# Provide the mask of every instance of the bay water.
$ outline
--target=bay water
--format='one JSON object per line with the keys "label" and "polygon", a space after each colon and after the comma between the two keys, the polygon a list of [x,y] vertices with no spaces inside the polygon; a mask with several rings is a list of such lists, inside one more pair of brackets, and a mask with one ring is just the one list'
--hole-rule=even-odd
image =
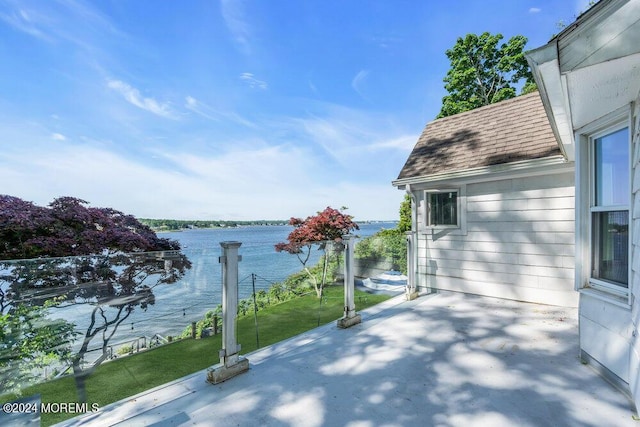
{"label": "bay water", "polygon": [[[119,327],[110,343],[117,349],[119,343],[125,343],[140,337],[150,338],[157,334],[163,336],[177,336],[193,322],[201,319],[207,311],[214,310],[221,301],[221,265],[217,259],[221,254],[220,242],[236,241],[241,243],[239,254],[243,257],[239,263],[239,298],[246,298],[252,295],[253,290],[268,289],[273,283],[282,281],[288,276],[301,270],[302,266],[296,255],[275,252],[274,245],[285,240],[293,228],[289,226],[248,226],[246,227],[210,229],[188,229],[177,232],[158,233],[160,237],[175,239],[181,244],[182,252],[191,260],[192,266],[178,283],[159,285],[153,288],[156,303],[143,310],[138,306]],[[93,307],[87,303],[53,310],[53,317],[62,317],[76,324],[76,329],[84,335],[89,322]],[[396,224],[391,222],[360,223],[360,229],[354,233],[361,238],[371,235],[382,229],[394,228]],[[312,266],[320,259],[321,252],[314,249],[307,265]],[[116,313],[112,307],[105,310],[108,320]],[[89,348],[94,348],[102,343],[97,336]]]}

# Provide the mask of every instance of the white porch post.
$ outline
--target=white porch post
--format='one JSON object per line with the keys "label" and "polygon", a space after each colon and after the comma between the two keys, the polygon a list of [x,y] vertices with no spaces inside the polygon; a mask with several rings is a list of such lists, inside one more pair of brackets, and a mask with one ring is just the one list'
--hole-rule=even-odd
{"label": "white porch post", "polygon": [[415,232],[411,231],[406,231],[407,251],[407,285],[405,291],[407,300],[412,300],[418,297],[418,293],[416,285],[416,239]]}
{"label": "white porch post", "polygon": [[214,384],[219,383],[248,370],[249,366],[248,359],[239,357],[240,346],[236,341],[235,319],[237,315],[238,299],[238,263],[241,259],[237,252],[242,243],[238,242],[220,242],[222,249],[222,256],[218,258],[222,266],[222,308],[223,312],[222,329],[222,344],[223,348],[220,351],[220,363],[207,371],[207,382]]}
{"label": "white porch post", "polygon": [[355,304],[355,290],[354,267],[354,248],[355,242],[352,235],[344,235],[342,237],[345,248],[344,293],[344,317],[338,320],[337,323],[338,327],[343,328],[347,328],[361,322],[361,316],[356,313]]}

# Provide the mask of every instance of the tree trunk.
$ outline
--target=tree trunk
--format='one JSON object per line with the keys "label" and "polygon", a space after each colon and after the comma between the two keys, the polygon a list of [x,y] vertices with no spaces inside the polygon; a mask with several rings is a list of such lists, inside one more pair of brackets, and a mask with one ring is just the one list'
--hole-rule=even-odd
{"label": "tree trunk", "polygon": [[75,359],[73,362],[73,367],[74,377],[78,399],[78,403],[87,403],[87,397],[85,383],[89,373],[83,370],[80,365],[80,359]]}
{"label": "tree trunk", "polygon": [[326,281],[328,265],[328,260],[329,254],[330,253],[325,250],[324,258],[324,262],[322,278],[320,289],[320,293],[318,297],[319,299],[322,295],[322,291],[324,287]]}
{"label": "tree trunk", "polygon": [[309,269],[310,268],[305,267],[304,269],[305,271],[309,276],[312,281],[318,298],[321,298],[322,294],[322,289],[318,284],[318,282]]}

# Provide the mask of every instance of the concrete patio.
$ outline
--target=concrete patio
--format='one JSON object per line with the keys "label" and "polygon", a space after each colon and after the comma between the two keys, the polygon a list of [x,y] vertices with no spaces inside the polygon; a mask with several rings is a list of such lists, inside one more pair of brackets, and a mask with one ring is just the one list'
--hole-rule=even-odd
{"label": "concrete patio", "polygon": [[98,413],[76,418],[60,425],[68,426],[347,426],[358,427],[393,426],[639,426],[628,399],[578,359],[577,310],[443,292],[424,296],[408,303],[400,296],[361,313],[363,323],[342,331],[333,323],[247,355],[251,366],[250,371],[218,385],[206,384],[204,371],[103,408]]}

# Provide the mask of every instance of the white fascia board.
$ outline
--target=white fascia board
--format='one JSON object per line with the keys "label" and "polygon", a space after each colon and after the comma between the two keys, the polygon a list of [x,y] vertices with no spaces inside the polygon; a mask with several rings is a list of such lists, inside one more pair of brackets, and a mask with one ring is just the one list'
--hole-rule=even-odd
{"label": "white fascia board", "polygon": [[560,65],[561,73],[565,74],[587,66],[638,53],[637,32],[637,23],[640,10],[640,2],[627,0],[611,0],[607,1],[599,1],[566,30],[557,35],[559,50],[562,54]]}
{"label": "white fascia board", "polygon": [[392,182],[392,185],[400,189],[404,189],[408,186],[447,182],[454,182],[457,184],[482,182],[526,176],[538,176],[552,173],[572,171],[574,167],[574,162],[569,162],[562,156],[555,156],[541,159],[528,160],[496,165],[487,166],[437,174],[399,179]]}
{"label": "white fascia board", "polygon": [[570,161],[575,161],[575,144],[572,120],[567,88],[566,78],[560,74],[557,45],[555,40],[544,46],[526,53],[526,57],[531,68],[542,99],[545,110],[550,121],[551,126],[564,156]]}

